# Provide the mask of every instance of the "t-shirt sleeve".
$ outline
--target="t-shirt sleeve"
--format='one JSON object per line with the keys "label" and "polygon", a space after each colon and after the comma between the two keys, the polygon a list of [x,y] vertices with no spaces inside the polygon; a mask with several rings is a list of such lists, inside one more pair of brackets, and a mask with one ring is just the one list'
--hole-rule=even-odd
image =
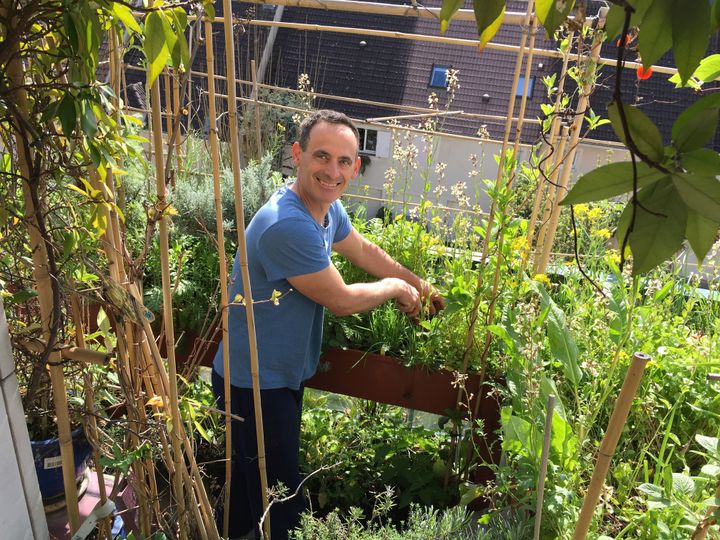
{"label": "t-shirt sleeve", "polygon": [[284,219],[274,224],[264,232],[258,241],[258,251],[260,255],[260,261],[269,280],[285,279],[289,277],[317,272],[329,266],[330,261],[321,236],[312,225],[301,219]]}
{"label": "t-shirt sleeve", "polygon": [[351,231],[352,226],[348,215],[344,207],[340,201],[336,201],[333,206],[335,214],[334,218],[336,222],[335,232],[333,239],[333,243],[339,242],[345,239]]}

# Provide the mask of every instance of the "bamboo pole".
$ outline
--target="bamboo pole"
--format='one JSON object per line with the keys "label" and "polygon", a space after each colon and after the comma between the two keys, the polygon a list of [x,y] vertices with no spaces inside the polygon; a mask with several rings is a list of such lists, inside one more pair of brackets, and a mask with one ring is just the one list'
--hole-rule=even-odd
{"label": "bamboo pole", "polygon": [[[183,171],[182,140],[182,124],[181,119],[182,107],[180,93],[180,81],[177,73],[174,73],[172,77],[173,93],[173,122],[177,131],[174,135],[175,151],[177,170],[180,175]],[[168,140],[172,140],[169,136]]]}
{"label": "bamboo pole", "polygon": [[[107,501],[107,494],[102,466],[100,464],[100,456],[98,431],[95,413],[94,396],[92,380],[92,376],[88,368],[84,365],[85,407],[88,412],[85,418],[85,427],[86,437],[91,444],[94,466],[95,464],[98,486],[98,493],[100,498],[99,505],[103,506]],[[72,316],[75,326],[76,346],[84,350],[86,346],[81,306],[79,297],[77,293],[73,293],[70,298]],[[108,540],[112,540],[111,529],[111,515],[101,519],[98,525],[98,537],[104,537]]]}
{"label": "bamboo pole", "polygon": [[544,489],[549,457],[549,453],[552,431],[552,426],[555,401],[555,395],[548,395],[546,410],[546,418],[544,430],[544,438],[541,459],[537,491],[537,498],[534,529],[534,540],[540,540],[540,533],[543,509]]}
{"label": "bamboo pole", "polygon": [[[558,132],[561,122],[561,114],[560,116],[565,81],[567,77],[567,69],[575,33],[571,31],[568,36],[568,44],[564,55],[558,83],[553,112],[554,115],[552,119],[547,148],[543,149],[539,157],[539,161],[542,165],[543,158],[548,151],[555,146]],[[528,263],[529,255],[533,248],[535,231],[539,210],[544,200],[544,194],[547,188],[544,176],[540,176],[536,190],[534,204],[528,224],[528,228],[526,236],[526,246],[523,251],[520,274],[523,274]],[[555,159],[557,162],[557,155]]]}
{"label": "bamboo pole", "polygon": [[[240,175],[240,163],[236,99],[234,41],[234,34],[231,17],[232,11],[231,0],[223,0],[226,64],[228,83],[228,113],[231,144],[232,167],[235,191],[237,229],[238,233],[238,254],[245,298],[249,344],[251,375],[253,387],[256,432],[261,489],[261,499],[263,503],[263,515],[268,508],[268,492],[264,438],[259,377],[259,366],[252,295],[247,256],[242,191]],[[230,391],[230,373],[224,373],[226,408],[227,412],[231,410],[228,403]],[[270,538],[270,520],[265,520],[265,536]]]}
{"label": "bamboo pole", "polygon": [[257,143],[257,161],[259,163],[263,155],[263,147],[261,137],[261,129],[260,110],[259,93],[255,59],[251,60],[251,73],[253,89],[252,95],[254,102],[255,132]]}
{"label": "bamboo pole", "polygon": [[573,540],[584,540],[588,532],[615,449],[624,426],[633,400],[638,388],[646,365],[650,358],[647,354],[636,352],[626,374],[620,393],[616,402],[604,437],[599,448],[595,467],[593,473],[573,535]]}
{"label": "bamboo pole", "polygon": [[556,197],[557,185],[557,180],[561,169],[565,160],[565,149],[569,134],[569,126],[563,126],[560,141],[557,147],[552,169],[549,176],[549,184],[547,188],[547,195],[541,205],[542,217],[537,235],[536,250],[534,257],[534,263],[533,270],[535,274],[539,273],[538,254],[543,252],[547,235],[547,231],[552,213],[552,204]]}
{"label": "bamboo pole", "polygon": [[[29,182],[37,182],[39,189],[42,179],[32,178],[31,165],[34,159],[33,150],[21,133],[15,132],[15,140],[19,171],[23,178],[22,189],[27,219],[26,226],[31,248],[33,265],[33,277],[37,291],[44,340],[49,343],[55,308],[53,296],[52,281],[56,277],[50,275],[48,252],[48,247],[41,233],[40,218],[44,208],[37,206]],[[71,532],[75,532],[80,524],[71,431],[65,383],[60,353],[52,350],[48,355],[49,370],[53,399],[56,411],[56,419],[61,456],[64,490]],[[14,45],[15,53],[10,55],[7,67],[8,77],[13,87],[14,102],[19,113],[24,115],[28,109],[27,93],[24,89],[25,83],[23,66],[17,45]],[[6,13],[10,11],[4,3],[1,7]]]}
{"label": "bamboo pole", "polygon": [[[522,129],[525,118],[525,114],[527,103],[531,75],[533,64],[532,66],[535,48],[535,40],[538,28],[537,25],[538,19],[534,15],[529,22],[529,31],[530,35],[528,47],[527,57],[525,61],[524,82],[518,119],[515,130],[515,137],[513,149],[513,156],[517,155],[521,139]],[[512,172],[510,182],[514,179],[515,171]],[[514,88],[511,88],[510,96],[514,95]]]}
{"label": "bamboo pole", "polygon": [[156,80],[151,89],[153,145],[155,149],[156,183],[157,190],[158,206],[161,216],[159,223],[161,265],[163,290],[163,320],[165,326],[169,375],[169,387],[170,409],[173,429],[170,435],[173,452],[173,457],[176,469],[173,478],[173,489],[176,500],[179,523],[179,533],[182,540],[187,539],[187,518],[182,477],[179,472],[184,465],[182,453],[182,444],[180,436],[180,425],[175,354],[175,343],[172,307],[171,281],[168,255],[170,250],[169,246],[167,217],[165,211],[167,204],[166,196],[165,175],[162,151],[163,144],[160,111],[161,106],[159,80]]}
{"label": "bamboo pole", "polygon": [[[208,72],[208,100],[210,125],[209,134],[213,179],[216,220],[217,241],[219,258],[222,325],[222,332],[223,362],[225,378],[229,380],[230,366],[229,339],[228,286],[227,265],[225,251],[225,242],[223,228],[223,214],[220,183],[219,158],[219,148],[217,128],[217,118],[214,71],[214,52],[211,21],[205,20],[206,63]],[[223,526],[223,536],[228,537],[231,486],[232,454],[232,442],[231,417],[226,415],[224,420],[226,433],[225,444],[225,480]],[[232,410],[228,408],[229,398],[226,392],[224,404],[227,412]]]}
{"label": "bamboo pole", "polygon": [[580,138],[582,126],[586,112],[589,107],[589,98],[595,86],[594,81],[594,72],[597,68],[602,43],[601,32],[605,23],[605,19],[601,17],[598,22],[596,33],[593,39],[593,45],[588,59],[585,63],[584,70],[586,71],[585,78],[588,82],[584,84],[578,103],[573,123],[570,130],[569,147],[559,184],[559,188],[555,198],[549,224],[544,240],[544,244],[540,260],[535,266],[536,273],[544,273],[548,264],[551,250],[553,244],[560,211],[559,201],[564,198],[572,169],[572,165]]}

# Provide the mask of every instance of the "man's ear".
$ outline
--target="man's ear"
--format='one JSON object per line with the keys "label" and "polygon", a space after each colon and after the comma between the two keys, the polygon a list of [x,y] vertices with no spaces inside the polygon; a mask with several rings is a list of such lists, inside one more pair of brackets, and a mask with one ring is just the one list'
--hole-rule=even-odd
{"label": "man's ear", "polygon": [[297,166],[299,163],[300,155],[302,151],[300,144],[297,141],[293,143],[292,148],[292,157],[294,165]]}

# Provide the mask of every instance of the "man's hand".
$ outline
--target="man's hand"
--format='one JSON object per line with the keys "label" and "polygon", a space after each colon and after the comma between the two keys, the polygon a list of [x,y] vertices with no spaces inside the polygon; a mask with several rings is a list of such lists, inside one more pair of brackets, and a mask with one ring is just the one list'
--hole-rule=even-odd
{"label": "man's hand", "polygon": [[421,280],[420,291],[423,311],[427,313],[428,316],[432,317],[440,311],[446,308],[445,300],[433,285],[424,280]]}
{"label": "man's hand", "polygon": [[397,292],[395,297],[397,308],[411,317],[417,317],[420,312],[422,306],[419,291],[402,279],[396,278],[386,278],[381,281],[387,283],[396,288]]}

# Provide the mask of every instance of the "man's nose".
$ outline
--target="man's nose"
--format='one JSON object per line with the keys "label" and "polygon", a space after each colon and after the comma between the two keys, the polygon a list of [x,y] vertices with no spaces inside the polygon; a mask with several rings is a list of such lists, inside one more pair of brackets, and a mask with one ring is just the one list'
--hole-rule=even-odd
{"label": "man's nose", "polygon": [[327,174],[334,179],[338,177],[339,175],[339,170],[340,172],[339,166],[337,162],[333,160],[330,160],[327,164],[325,169]]}

